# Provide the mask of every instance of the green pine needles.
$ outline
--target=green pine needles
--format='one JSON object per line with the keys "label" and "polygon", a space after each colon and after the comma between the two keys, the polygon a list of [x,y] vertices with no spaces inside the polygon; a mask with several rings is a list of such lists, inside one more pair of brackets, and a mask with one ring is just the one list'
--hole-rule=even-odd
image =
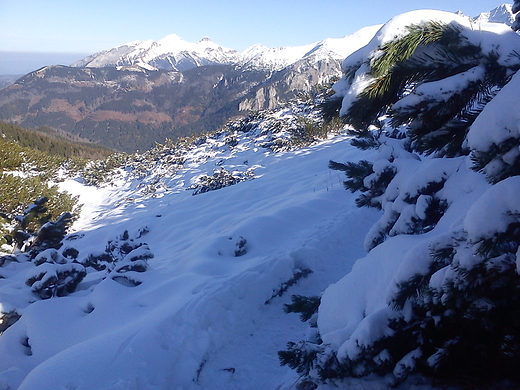
{"label": "green pine needles", "polygon": [[[422,80],[432,80],[440,77],[439,73],[445,74],[447,59],[451,59],[452,62],[459,62],[460,54],[471,57],[479,49],[470,45],[461,35],[461,27],[455,24],[445,24],[438,22],[432,21],[423,25],[412,25],[407,27],[408,34],[384,44],[379,49],[369,61],[370,74],[374,80],[363,90],[346,115],[346,120],[359,130],[363,130],[372,124],[417,83]],[[423,50],[427,47],[431,50]]]}
{"label": "green pine needles", "polygon": [[423,25],[413,25],[405,27],[408,33],[402,37],[382,45],[381,50],[383,54],[373,60],[371,66],[373,74],[378,77],[389,73],[394,65],[398,62],[408,60],[416,51],[421,46],[426,46],[436,42],[448,42],[460,33],[460,27],[453,25],[448,25],[435,21],[431,21]]}
{"label": "green pine needles", "polygon": [[[390,126],[395,129],[405,126],[407,133],[411,140],[411,149],[417,152],[451,157],[469,153],[461,147],[465,136],[469,128],[482,109],[509,80],[511,75],[519,68],[514,60],[509,67],[499,62],[497,53],[485,53],[480,46],[472,43],[462,34],[463,28],[455,22],[448,24],[432,21],[424,24],[407,26],[407,34],[382,45],[367,61],[369,69],[367,76],[371,78],[370,84],[362,90],[348,108],[344,120],[355,128],[355,132],[364,133],[371,125],[380,126],[379,119],[386,114]],[[451,90],[446,90],[446,84],[451,84]]]}

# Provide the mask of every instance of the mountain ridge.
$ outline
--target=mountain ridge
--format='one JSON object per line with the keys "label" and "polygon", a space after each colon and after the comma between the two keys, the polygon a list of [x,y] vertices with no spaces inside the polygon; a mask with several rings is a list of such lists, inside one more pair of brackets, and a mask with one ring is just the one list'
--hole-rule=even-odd
{"label": "mountain ridge", "polygon": [[507,4],[505,3],[487,12],[483,12],[473,19],[477,23],[481,22],[488,23],[486,22],[497,23],[502,23],[506,24],[511,27],[515,20],[514,15],[512,11],[512,4]]}
{"label": "mountain ridge", "polygon": [[359,41],[363,41],[367,35],[373,35],[381,25],[373,25],[361,29],[342,38],[328,38],[321,41],[301,46],[291,46],[272,48],[259,44],[254,45],[241,52],[221,46],[213,42],[210,38],[206,37],[195,43],[185,41],[178,34],[171,34],[157,41],[150,40],[130,42],[107,50],[98,52],[72,64],[71,67],[114,67],[137,66],[147,70],[156,70],[183,71],[195,67],[216,64],[233,65],[257,68],[264,70],[278,71],[301,60],[320,53],[316,60],[329,56],[336,59],[343,59],[351,53],[351,47],[357,46]]}
{"label": "mountain ridge", "polygon": [[[0,120],[30,128],[46,126],[73,134],[110,148],[126,152],[149,149],[156,142],[214,130],[226,123],[229,119],[246,115],[248,111],[274,108],[303,92],[309,92],[317,85],[329,82],[342,74],[341,64],[346,57],[367,44],[380,28],[376,25],[366,27],[342,38],[330,38],[303,46],[271,48],[261,45],[255,45],[241,52],[220,46],[206,37],[195,43],[186,42],[176,34],[169,35],[158,41],[136,41],[88,56],[70,66],[49,66],[30,73],[0,91]],[[511,20],[511,6],[506,4],[471,19],[477,23]]]}
{"label": "mountain ridge", "polygon": [[[103,53],[101,57],[90,56],[83,62],[72,67],[50,66],[28,74],[0,92],[0,119],[29,128],[45,126],[62,130],[119,151],[129,152],[148,149],[157,142],[203,132],[215,130],[231,118],[245,115],[248,111],[273,108],[302,92],[308,92],[316,85],[325,83],[341,75],[341,62],[349,54],[368,42],[377,30],[378,26],[371,26],[342,39],[331,39],[301,47],[266,49],[262,46],[253,47],[239,62],[235,52],[220,47],[207,38],[195,43],[186,42],[176,35],[171,35],[158,42],[149,41],[120,46]],[[174,54],[167,48],[173,43],[181,50]],[[185,49],[199,48],[190,52]]]}
{"label": "mountain ridge", "polygon": [[[261,44],[255,44],[242,51],[224,47],[214,42],[208,37],[204,37],[196,43],[186,41],[175,33],[158,40],[133,41],[113,48],[95,53],[71,64],[71,67],[105,67],[136,66],[149,70],[173,70],[182,71],[194,67],[216,64],[237,65],[243,67],[251,67],[276,71],[280,70],[310,56],[320,53],[319,59],[328,56],[338,59],[343,59],[352,53],[351,46],[356,46],[356,41],[363,40],[366,35],[374,35],[382,25],[378,24],[365,27],[353,33],[340,38],[329,38],[302,46],[288,46],[271,48]],[[511,4],[503,4],[488,12],[484,12],[470,19],[477,23],[503,23],[511,26],[514,21]]]}

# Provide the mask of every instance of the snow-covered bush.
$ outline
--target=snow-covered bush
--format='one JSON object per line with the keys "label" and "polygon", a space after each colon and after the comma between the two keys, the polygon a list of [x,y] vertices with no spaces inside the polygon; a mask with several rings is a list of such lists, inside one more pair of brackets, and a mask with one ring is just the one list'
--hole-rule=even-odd
{"label": "snow-covered bush", "polygon": [[[50,221],[46,206],[48,198],[41,197],[29,205],[25,210],[23,215],[16,216],[17,228],[12,231],[10,239],[14,244],[13,254],[0,257],[0,266],[2,270],[2,279],[7,279],[6,283],[3,283],[6,293],[0,289],[0,296],[2,300],[0,315],[0,331],[2,332],[17,321],[20,317],[20,310],[23,306],[33,302],[35,296],[41,299],[46,299],[57,296],[65,296],[75,291],[78,285],[86,275],[85,267],[76,261],[78,253],[76,249],[69,246],[60,252],[68,228],[72,221],[73,217],[69,212],[64,213],[54,221]],[[30,294],[24,294],[17,282],[13,282],[14,290],[8,282],[9,276],[18,272],[22,273],[26,269],[24,283],[30,290]],[[34,220],[38,220],[43,224],[35,234],[30,227]]]}
{"label": "snow-covered bush", "polygon": [[[345,188],[360,193],[356,204],[383,210],[382,216],[366,236],[365,247],[371,252],[351,273],[323,293],[318,315],[318,328],[322,339],[292,343],[281,354],[281,361],[300,372],[305,380],[314,382],[376,374],[386,375],[394,385],[417,373],[448,381],[462,379],[495,381],[505,379],[520,381],[517,370],[520,359],[520,333],[518,325],[520,310],[520,218],[519,188],[520,140],[517,91],[520,79],[515,73],[520,67],[520,38],[505,26],[489,24],[479,26],[478,32],[466,19],[447,13],[415,12],[396,17],[384,26],[367,46],[344,61],[345,77],[335,86],[342,101],[341,115],[354,127],[353,133],[359,137],[355,144],[362,149],[377,149],[374,162],[330,162],[330,167],[346,172]],[[491,186],[471,170],[484,172]],[[368,263],[380,262],[378,270]]]}
{"label": "snow-covered bush", "polygon": [[[70,212],[64,212],[54,221],[50,221],[53,215],[48,212],[47,203],[50,199],[46,197],[40,197],[28,206],[21,215],[16,215],[12,219],[15,223],[14,227],[9,235],[4,236],[9,244],[13,247],[13,252],[26,252],[31,259],[38,255],[42,251],[51,248],[59,249],[67,230],[74,218]],[[36,232],[32,229],[39,228]]]}
{"label": "snow-covered bush", "polygon": [[40,253],[34,260],[36,267],[27,273],[25,284],[30,286],[32,292],[42,299],[47,299],[56,296],[65,296],[75,291],[78,285],[86,275],[85,267],[74,261],[69,261],[64,257],[55,249],[49,249]]}
{"label": "snow-covered bush", "polygon": [[[82,265],[77,263],[74,254],[77,256],[77,250],[68,246],[66,252],[66,257],[59,253],[58,249],[62,247],[67,230],[72,221],[73,217],[71,213],[64,213],[55,221],[48,221],[38,230],[37,234],[27,239],[22,250],[27,252],[28,258],[32,260],[37,267],[27,273],[25,284],[31,287],[31,291],[42,299],[46,299],[56,296],[65,296],[74,291],[86,274],[86,270]],[[28,207],[29,215],[42,212],[46,198],[42,198],[37,201]]]}
{"label": "snow-covered bush", "polygon": [[253,179],[255,177],[253,169],[249,169],[244,172],[237,171],[231,172],[224,168],[214,169],[213,175],[203,175],[198,178],[198,182],[190,186],[187,190],[193,190],[192,196],[216,190],[240,183],[240,182]]}
{"label": "snow-covered bush", "polygon": [[[141,228],[132,239],[126,230],[113,240],[108,241],[105,251],[98,253],[90,253],[80,260],[80,252],[72,246],[63,244],[68,240],[65,234],[70,220],[70,215],[64,215],[56,221],[48,221],[35,236],[31,236],[22,248],[14,254],[0,257],[0,267],[4,267],[2,276],[5,280],[0,287],[0,298],[2,302],[0,316],[0,331],[4,331],[21,317],[24,307],[34,302],[36,297],[43,300],[55,297],[61,297],[74,293],[88,274],[95,274],[88,283],[89,287],[108,279],[129,287],[139,286],[142,282],[140,275],[148,269],[148,260],[154,257],[148,245],[139,239],[148,232],[148,228]],[[23,282],[29,291],[20,289],[16,275],[24,275]],[[45,200],[34,202],[31,209],[40,209]],[[9,276],[15,276],[10,284]]]}
{"label": "snow-covered bush", "polygon": [[[81,206],[77,205],[78,197],[72,197],[68,193],[58,191],[57,186],[51,186],[37,178],[33,180],[18,180],[17,176],[3,175],[0,181],[0,235],[0,244],[5,243],[13,250],[20,249],[26,240],[32,236],[44,225],[52,219],[58,219],[61,215],[80,212]],[[6,221],[3,225],[2,220]]]}
{"label": "snow-covered bush", "polygon": [[[142,283],[140,279],[139,274],[148,270],[148,260],[154,257],[148,245],[136,239],[130,238],[129,232],[126,229],[120,236],[112,240],[108,241],[105,251],[97,253],[91,253],[80,262],[86,267],[91,267],[97,271],[105,271],[111,279],[125,286],[136,286]],[[139,238],[148,231],[146,228],[137,233]]]}
{"label": "snow-covered bush", "polygon": [[68,228],[73,220],[73,215],[68,212],[61,214],[55,221],[46,222],[38,231],[30,247],[31,257],[40,252],[49,248],[59,249],[62,245],[62,241],[66,234]]}

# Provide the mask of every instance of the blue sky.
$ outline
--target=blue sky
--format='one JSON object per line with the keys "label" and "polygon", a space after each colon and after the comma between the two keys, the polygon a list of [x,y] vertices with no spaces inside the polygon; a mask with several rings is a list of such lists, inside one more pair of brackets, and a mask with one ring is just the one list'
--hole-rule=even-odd
{"label": "blue sky", "polygon": [[150,39],[157,40],[174,32],[187,41],[196,42],[206,35],[220,45],[238,50],[260,43],[270,47],[295,46],[316,42],[329,37],[338,38],[354,32],[364,26],[383,23],[395,15],[415,9],[432,8],[453,11],[460,10],[472,16],[492,9],[505,2],[498,0],[366,0],[361,1],[341,0],[222,0],[218,1],[212,0],[102,0],[0,0],[0,51],[70,53],[90,54],[132,41]]}

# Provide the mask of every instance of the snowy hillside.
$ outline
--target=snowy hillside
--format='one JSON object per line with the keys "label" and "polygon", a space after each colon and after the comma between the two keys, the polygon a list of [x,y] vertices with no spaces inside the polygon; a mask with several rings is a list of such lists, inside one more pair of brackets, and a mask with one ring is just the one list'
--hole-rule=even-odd
{"label": "snowy hillside", "polygon": [[[108,241],[124,243],[124,231],[129,232],[125,242],[146,243],[153,257],[148,259],[146,273],[128,272],[141,284],[134,286],[116,277],[116,271],[90,269],[74,294],[38,301],[24,282],[28,273],[35,273],[32,262],[7,264],[1,269],[0,292],[3,314],[15,309],[23,316],[0,337],[0,354],[10,357],[0,362],[0,388],[42,389],[221,389],[274,388],[287,382],[288,387],[298,377],[278,364],[277,353],[292,337],[305,337],[306,329],[296,316],[284,314],[281,304],[290,302],[290,294],[316,294],[349,270],[355,259],[363,255],[362,239],[375,215],[356,208],[341,184],[340,175],[327,169],[329,159],[355,158],[357,151],[348,148],[346,135],[339,135],[308,148],[275,153],[268,148],[285,134],[275,132],[277,122],[295,120],[294,109],[288,108],[270,115],[270,122],[261,119],[249,133],[237,132],[210,138],[186,154],[183,168],[177,171],[165,156],[151,172],[139,179],[124,171],[112,183],[101,188],[88,187],[73,179],[62,183],[63,188],[82,197],[83,210],[64,246],[79,250],[78,260],[105,251]],[[201,175],[212,174],[214,169],[254,172],[254,178],[220,190],[192,195]],[[156,184],[154,193],[147,191],[152,183]]]}
{"label": "snowy hillside", "polygon": [[134,42],[119,46],[109,50],[96,53],[71,65],[75,67],[138,66],[151,70],[155,69],[184,71],[192,67],[215,64],[234,64],[259,69],[280,70],[303,59],[312,58],[317,61],[329,58],[336,59],[342,59],[368,42],[380,26],[372,26],[364,28],[353,34],[337,39],[327,39],[323,41],[302,46],[291,47],[269,48],[259,44],[240,52],[223,47],[206,38],[196,43],[187,42],[175,34],[166,37],[156,42],[151,40]]}

